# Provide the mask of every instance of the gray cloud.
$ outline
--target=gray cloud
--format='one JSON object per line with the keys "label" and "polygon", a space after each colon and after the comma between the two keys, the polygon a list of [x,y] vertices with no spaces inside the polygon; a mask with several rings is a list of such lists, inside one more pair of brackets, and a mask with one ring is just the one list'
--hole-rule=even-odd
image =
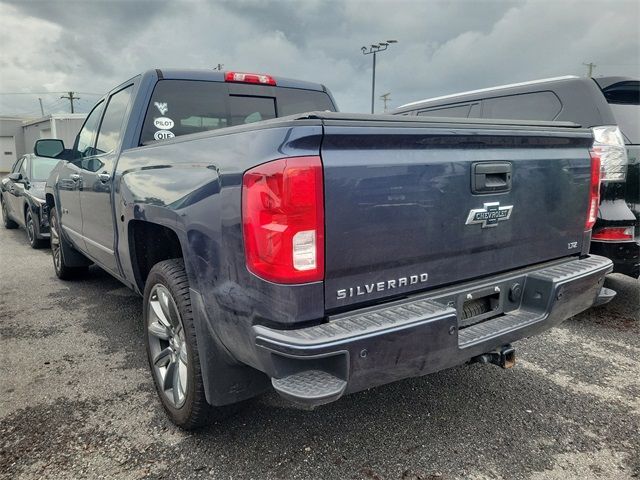
{"label": "gray cloud", "polygon": [[[7,1],[0,3],[0,92],[80,91],[86,93],[103,92],[143,70],[157,67],[208,68],[220,62],[228,69],[255,71],[322,82],[331,89],[342,111],[368,111],[370,99],[371,57],[360,54],[360,46],[392,38],[400,41],[378,57],[377,94],[391,92],[391,107],[425,97],[500,84],[566,74],[584,74],[583,61],[598,63],[596,74],[640,75],[640,4],[635,1],[564,1],[524,0],[502,1],[302,1],[232,0],[213,2],[183,1],[81,1]],[[37,95],[0,95],[0,114],[37,113]],[[63,110],[68,106],[57,94],[41,95],[50,111]],[[87,111],[96,97],[81,93],[80,109]]]}

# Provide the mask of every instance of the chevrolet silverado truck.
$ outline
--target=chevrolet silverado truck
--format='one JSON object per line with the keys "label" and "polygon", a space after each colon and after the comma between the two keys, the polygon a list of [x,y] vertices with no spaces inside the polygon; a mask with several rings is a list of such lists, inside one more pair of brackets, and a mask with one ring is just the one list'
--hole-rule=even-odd
{"label": "chevrolet silverado truck", "polygon": [[598,207],[600,162],[591,131],[571,123],[469,120],[337,113],[331,95],[323,85],[258,74],[208,71],[151,70],[118,86],[96,104],[70,150],[58,140],[38,140],[36,154],[61,159],[46,184],[54,273],[67,280],[97,264],[143,297],[144,334],[150,367],[160,400],[172,421],[183,429],[201,426],[222,408],[272,389],[292,401],[309,407],[331,402],[349,393],[475,361],[510,367],[516,359],[511,342],[545,331],[581,311],[611,299],[616,293],[603,287],[604,276],[613,268],[609,259],[589,254],[590,237]]}

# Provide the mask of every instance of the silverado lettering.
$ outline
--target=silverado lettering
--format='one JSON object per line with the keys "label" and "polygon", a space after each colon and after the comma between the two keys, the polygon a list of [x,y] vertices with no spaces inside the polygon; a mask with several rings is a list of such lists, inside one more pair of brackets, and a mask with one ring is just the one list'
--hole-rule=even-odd
{"label": "silverado lettering", "polygon": [[412,275],[408,277],[401,277],[397,279],[390,280],[343,289],[337,290],[337,299],[345,299],[345,298],[373,293],[374,291],[378,292],[382,292],[386,290],[392,289],[403,287],[409,285],[413,285],[427,282],[428,278],[428,273],[423,273],[419,275]]}

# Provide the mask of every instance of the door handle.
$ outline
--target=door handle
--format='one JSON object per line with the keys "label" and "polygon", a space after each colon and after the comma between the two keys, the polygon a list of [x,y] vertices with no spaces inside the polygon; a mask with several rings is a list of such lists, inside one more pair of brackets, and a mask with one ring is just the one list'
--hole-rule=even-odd
{"label": "door handle", "polygon": [[71,175],[70,173],[70,178],[75,182],[77,182],[81,177],[80,175],[76,173],[72,173]]}
{"label": "door handle", "polygon": [[105,183],[111,179],[110,174],[106,172],[105,172],[98,174],[98,176],[99,180],[103,183]]}

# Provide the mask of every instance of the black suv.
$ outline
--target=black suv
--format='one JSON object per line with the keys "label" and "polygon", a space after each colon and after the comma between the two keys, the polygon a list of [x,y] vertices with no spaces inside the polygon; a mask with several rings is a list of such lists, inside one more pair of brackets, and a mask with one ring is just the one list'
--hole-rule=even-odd
{"label": "black suv", "polygon": [[600,155],[602,164],[599,215],[593,231],[591,253],[610,257],[614,263],[614,271],[634,277],[640,276],[640,83],[638,79],[623,77],[584,78],[573,76],[560,77],[489,88],[432,98],[410,103],[395,110],[393,114],[438,117],[571,121],[592,128],[595,140],[594,149]]}

